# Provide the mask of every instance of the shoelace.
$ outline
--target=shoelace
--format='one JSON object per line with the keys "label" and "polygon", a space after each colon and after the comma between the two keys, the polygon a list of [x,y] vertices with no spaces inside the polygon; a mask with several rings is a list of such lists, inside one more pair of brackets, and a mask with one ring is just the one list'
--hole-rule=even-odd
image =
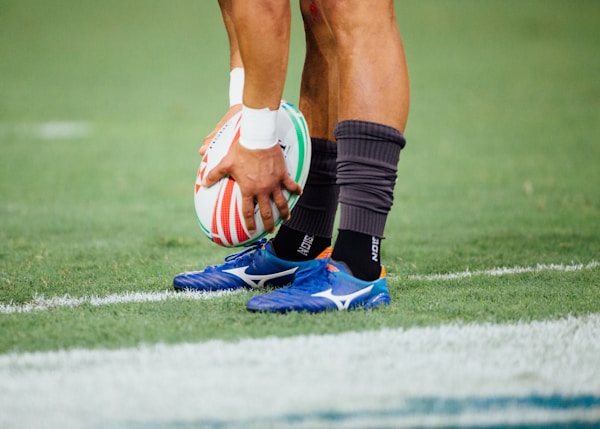
{"label": "shoelace", "polygon": [[[330,272],[327,267],[329,261],[328,257],[318,261],[318,264],[311,268],[299,271],[297,274],[296,279],[293,286],[279,290],[287,292],[289,290],[305,290],[311,292],[317,287],[323,289],[326,285],[330,284]],[[326,282],[323,282],[324,278]]]}
{"label": "shoelace", "polygon": [[252,243],[239,252],[226,256],[224,260],[227,263],[232,262],[244,256],[245,255],[250,253],[261,248],[266,244],[267,240],[266,238],[263,238],[253,243]]}

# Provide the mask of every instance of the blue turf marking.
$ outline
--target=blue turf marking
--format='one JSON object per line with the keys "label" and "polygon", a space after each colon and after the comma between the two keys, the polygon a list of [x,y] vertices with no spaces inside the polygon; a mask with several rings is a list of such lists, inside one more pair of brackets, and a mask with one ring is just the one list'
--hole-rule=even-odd
{"label": "blue turf marking", "polygon": [[[285,414],[269,418],[231,419],[200,419],[192,421],[132,422],[113,422],[102,427],[121,428],[158,428],[181,429],[197,428],[220,429],[243,427],[247,428],[262,427],[322,427],[333,428],[350,424],[354,428],[389,428],[395,426],[389,422],[397,422],[399,427],[405,426],[403,420],[417,421],[421,418],[449,419],[449,425],[434,424],[434,427],[447,429],[465,427],[451,423],[452,419],[464,415],[476,415],[479,421],[485,421],[486,413],[505,413],[507,423],[467,424],[468,428],[506,428],[517,429],[529,427],[541,429],[554,428],[600,428],[600,420],[590,421],[580,414],[586,411],[595,410],[600,411],[600,396],[588,395],[573,396],[551,395],[531,395],[519,397],[504,396],[493,397],[438,398],[434,397],[412,398],[405,400],[398,406],[380,410],[366,410],[346,411],[324,410],[311,413]],[[545,417],[538,422],[532,421],[519,422],[518,416],[524,411],[535,411]],[[574,413],[572,418],[564,422],[564,417],[552,419],[553,413],[567,411]],[[410,427],[428,428],[427,423]]]}

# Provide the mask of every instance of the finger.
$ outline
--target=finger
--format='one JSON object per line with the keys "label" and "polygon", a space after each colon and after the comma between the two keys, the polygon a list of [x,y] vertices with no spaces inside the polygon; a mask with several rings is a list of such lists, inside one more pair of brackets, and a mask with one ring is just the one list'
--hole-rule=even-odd
{"label": "finger", "polygon": [[300,195],[302,194],[302,187],[291,178],[292,177],[288,175],[283,179],[282,183],[284,188],[288,190],[289,192]]}
{"label": "finger", "polygon": [[272,209],[270,202],[270,198],[263,196],[257,198],[260,213],[263,223],[265,230],[269,232],[273,232],[275,228],[275,224]]}
{"label": "finger", "polygon": [[229,175],[229,170],[226,164],[222,161],[207,173],[203,180],[201,185],[204,187],[210,187],[216,183],[221,179]]}
{"label": "finger", "polygon": [[290,216],[290,212],[288,204],[286,199],[282,191],[279,190],[273,193],[273,200],[279,212],[280,217],[284,220],[288,220]]}
{"label": "finger", "polygon": [[244,197],[242,200],[242,212],[245,224],[247,229],[250,234],[254,233],[256,230],[256,225],[254,215],[254,199],[251,195],[250,197]]}

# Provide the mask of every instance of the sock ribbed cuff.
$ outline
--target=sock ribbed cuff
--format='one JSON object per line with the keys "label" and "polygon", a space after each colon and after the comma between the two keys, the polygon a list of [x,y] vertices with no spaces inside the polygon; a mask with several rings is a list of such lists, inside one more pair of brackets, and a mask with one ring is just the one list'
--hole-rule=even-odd
{"label": "sock ribbed cuff", "polygon": [[363,121],[348,120],[338,123],[334,131],[338,144],[337,171],[337,182],[340,186],[339,198],[341,206],[340,229],[354,231],[382,238],[388,214],[393,204],[393,192],[397,176],[397,167],[401,150],[405,145],[405,140],[401,132],[394,128],[381,124]]}

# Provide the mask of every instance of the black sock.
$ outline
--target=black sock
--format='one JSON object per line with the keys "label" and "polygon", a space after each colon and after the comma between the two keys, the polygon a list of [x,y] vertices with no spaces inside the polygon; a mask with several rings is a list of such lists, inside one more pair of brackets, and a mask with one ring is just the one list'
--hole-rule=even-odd
{"label": "black sock", "polygon": [[340,230],[336,241],[334,250],[331,256],[333,260],[345,263],[352,273],[352,275],[360,279],[369,281],[378,279],[381,273],[380,252],[381,239],[379,237],[348,230]]}
{"label": "black sock", "polygon": [[331,238],[310,235],[290,228],[283,224],[272,241],[272,245],[276,255],[280,258],[291,261],[303,261],[316,258],[321,252],[331,244]]}
{"label": "black sock", "polygon": [[338,203],[339,188],[336,182],[337,178],[336,168],[337,158],[337,147],[336,143],[312,137],[312,154],[309,174],[301,196],[291,213],[291,218],[283,224],[294,230],[303,232],[309,235],[332,238]]}
{"label": "black sock", "polygon": [[310,171],[303,192],[291,213],[291,218],[282,224],[272,242],[273,247],[278,257],[288,260],[297,261],[313,259],[330,245],[338,203],[339,188],[336,183],[336,169],[337,147],[335,143],[320,138],[312,138],[312,153]]}

